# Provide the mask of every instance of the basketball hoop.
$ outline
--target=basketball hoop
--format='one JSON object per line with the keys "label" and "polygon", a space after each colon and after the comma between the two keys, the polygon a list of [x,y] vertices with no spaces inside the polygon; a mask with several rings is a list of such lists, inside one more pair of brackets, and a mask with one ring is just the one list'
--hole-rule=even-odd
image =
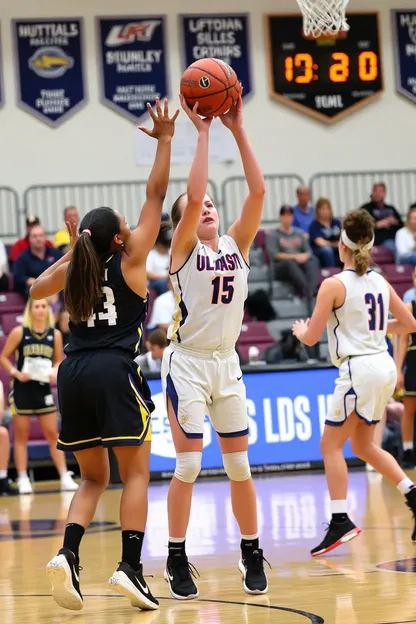
{"label": "basketball hoop", "polygon": [[349,0],[296,0],[302,12],[303,18],[303,27],[305,35],[317,38],[322,35],[335,35],[341,31],[348,31],[349,29],[345,14],[346,9]]}

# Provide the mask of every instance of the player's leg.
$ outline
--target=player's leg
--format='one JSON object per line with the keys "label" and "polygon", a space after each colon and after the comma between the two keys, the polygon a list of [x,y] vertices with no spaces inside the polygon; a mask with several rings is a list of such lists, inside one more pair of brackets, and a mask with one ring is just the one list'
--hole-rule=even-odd
{"label": "player's leg", "polygon": [[109,481],[109,463],[107,450],[100,446],[74,452],[81,471],[81,485],[74,495],[69,510],[62,547],[58,553],[47,565],[47,573],[52,585],[52,594],[55,601],[62,607],[72,610],[80,610],[83,606],[83,600],[80,588],[79,575],[79,549],[81,541],[86,529],[92,520],[100,497],[104,491]]}
{"label": "player's leg", "polygon": [[58,450],[56,446],[58,438],[58,428],[57,413],[55,412],[40,416],[38,418],[42,431],[49,445],[50,453],[57,470],[60,477],[62,491],[76,491],[79,487],[72,478],[73,473],[68,471],[65,456],[62,451]]}
{"label": "player's leg", "polygon": [[414,421],[416,410],[416,396],[407,396],[405,395],[403,399],[404,411],[401,421],[401,426],[403,446],[404,453],[403,456],[403,469],[413,469],[415,466],[414,447]]}
{"label": "player's leg", "polygon": [[24,416],[14,413],[13,417],[14,435],[14,457],[16,468],[18,475],[18,486],[20,494],[30,494],[34,492],[27,473],[28,461],[28,453],[27,448],[30,429],[30,416]]}
{"label": "player's leg", "polygon": [[8,475],[8,468],[10,457],[10,440],[8,431],[5,427],[0,425],[0,496],[14,495],[17,494],[17,490],[13,489],[9,486]]}

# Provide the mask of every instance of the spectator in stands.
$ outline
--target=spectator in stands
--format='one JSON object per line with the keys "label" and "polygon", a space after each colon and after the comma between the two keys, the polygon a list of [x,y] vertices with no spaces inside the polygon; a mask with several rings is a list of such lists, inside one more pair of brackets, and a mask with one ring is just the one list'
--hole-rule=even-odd
{"label": "spectator in stands", "polygon": [[7,292],[9,289],[9,280],[8,276],[9,268],[7,252],[5,245],[2,240],[0,242],[0,292]]}
{"label": "spectator in stands", "polygon": [[319,259],[321,267],[334,267],[339,265],[338,244],[341,232],[341,224],[340,220],[333,217],[332,208],[330,201],[324,198],[319,198],[316,204],[315,213],[315,218],[312,222],[309,228],[309,239],[312,250],[315,256]]}
{"label": "spectator in stands", "polygon": [[416,265],[416,206],[409,210],[406,221],[406,225],[396,233],[395,242],[397,261],[400,264],[409,264],[415,267]]}
{"label": "spectator in stands", "polygon": [[293,208],[294,213],[293,226],[296,228],[301,229],[304,233],[308,235],[309,228],[314,218],[314,211],[313,206],[310,201],[310,191],[308,187],[298,187],[297,192],[296,190],[298,203]]}
{"label": "spectator in stands", "polygon": [[172,322],[176,307],[172,284],[170,280],[168,280],[168,290],[164,293],[156,298],[154,302],[152,311],[148,325],[148,330],[162,329],[166,332],[169,326]]}
{"label": "spectator in stands", "polygon": [[165,331],[161,329],[155,329],[150,335],[149,339],[146,343],[147,352],[138,356],[135,361],[144,373],[160,373],[163,354],[168,344],[167,336]]}
{"label": "spectator in stands", "polygon": [[298,294],[310,300],[316,292],[318,271],[318,260],[312,253],[309,244],[301,230],[293,228],[293,209],[286,205],[280,208],[280,223],[278,229],[267,232],[266,244],[271,263],[275,265],[275,279],[292,283]]}
{"label": "spectator in stands", "polygon": [[154,247],[149,253],[146,266],[147,270],[147,276],[149,287],[153,289],[160,295],[166,292],[168,288],[169,272],[169,252],[172,236],[170,226],[165,223],[161,223],[160,230]]}
{"label": "spectator in stands", "polygon": [[46,244],[47,242],[45,231],[40,225],[32,226],[29,233],[29,248],[22,252],[18,257],[13,267],[14,279],[14,286],[15,290],[23,295],[27,301],[29,294],[30,286],[34,283],[36,278],[61,257],[60,250],[53,248],[48,248]]}
{"label": "spectator in stands", "polygon": [[414,287],[411,288],[404,293],[403,298],[404,303],[410,303],[414,300],[416,299],[416,268],[414,268],[412,278],[413,276],[413,279]]}
{"label": "spectator in stands", "polygon": [[403,227],[403,222],[397,210],[394,206],[385,203],[386,189],[386,185],[382,182],[374,183],[370,202],[361,207],[368,211],[375,221],[375,246],[383,245],[389,248],[395,253],[395,237],[398,230]]}
{"label": "spectator in stands", "polygon": [[[66,226],[60,230],[55,234],[54,241],[55,246],[63,252],[61,253],[65,253],[69,250],[70,242],[70,238],[68,230]],[[67,222],[75,224],[78,226],[79,222],[79,215],[76,207],[71,206],[65,208],[63,213],[65,225]]]}
{"label": "spectator in stands", "polygon": [[9,484],[8,473],[8,468],[10,457],[10,440],[7,428],[2,425],[5,407],[4,402],[4,391],[3,384],[0,380],[0,496],[16,495],[19,492],[15,489],[12,489]]}
{"label": "spectator in stands", "polygon": [[[26,220],[26,235],[24,238],[20,239],[12,246],[10,256],[11,262],[15,262],[18,257],[21,253],[29,248],[29,235],[32,228],[41,225],[39,218],[35,216],[29,216]],[[53,243],[47,239],[45,245],[48,247],[53,247]]]}

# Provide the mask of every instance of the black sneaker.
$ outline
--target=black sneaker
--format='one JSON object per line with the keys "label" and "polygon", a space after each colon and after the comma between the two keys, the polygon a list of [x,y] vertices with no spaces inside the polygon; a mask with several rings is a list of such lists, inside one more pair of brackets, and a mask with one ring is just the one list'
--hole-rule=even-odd
{"label": "black sneaker", "polygon": [[411,537],[412,542],[416,542],[416,489],[414,486],[406,495],[406,500],[407,498],[406,504],[412,512],[413,516],[414,525]]}
{"label": "black sneaker", "polygon": [[143,567],[140,563],[140,568],[136,571],[128,564],[124,562],[120,562],[117,569],[109,580],[110,587],[117,593],[123,595],[129,599],[132,606],[137,607],[143,610],[155,610],[159,608],[159,602],[152,594],[143,576]]}
{"label": "black sneaker", "polygon": [[334,522],[332,519],[328,527],[327,532],[324,539],[318,546],[311,550],[311,555],[314,557],[322,555],[327,553],[341,545],[348,542],[357,536],[362,532],[360,528],[356,527],[352,521],[348,518],[343,522]]}
{"label": "black sneaker", "polygon": [[62,607],[71,610],[81,610],[83,607],[83,598],[80,590],[79,575],[80,568],[78,559],[71,550],[62,548],[56,556],[47,564],[46,569],[47,574],[52,585],[52,596],[56,603]]}
{"label": "black sneaker", "polygon": [[401,464],[403,469],[407,470],[411,470],[415,469],[415,464],[414,453],[412,449],[408,450],[410,449],[404,451]]}
{"label": "black sneaker", "polygon": [[4,479],[0,479],[0,496],[15,496],[19,494],[18,489],[16,488],[11,488],[9,480],[10,479],[6,478]]}
{"label": "black sneaker", "polygon": [[198,572],[194,566],[189,563],[187,556],[184,552],[179,552],[169,556],[168,557],[164,574],[164,578],[168,583],[171,595],[178,600],[191,600],[196,598],[200,595],[194,582],[193,577],[199,576]]}
{"label": "black sneaker", "polygon": [[266,574],[264,570],[264,561],[268,562],[263,558],[263,549],[257,549],[253,551],[242,552],[242,556],[238,564],[238,567],[243,577],[243,584],[245,592],[249,594],[265,594],[268,590],[268,583]]}

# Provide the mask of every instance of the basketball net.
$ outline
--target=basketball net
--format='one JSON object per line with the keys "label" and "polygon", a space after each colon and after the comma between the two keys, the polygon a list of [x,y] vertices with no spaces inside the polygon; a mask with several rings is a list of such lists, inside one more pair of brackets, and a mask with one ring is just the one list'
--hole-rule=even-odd
{"label": "basketball net", "polygon": [[348,31],[349,29],[345,14],[346,9],[349,0],[296,0],[302,12],[303,18],[303,28],[305,36],[310,36],[317,38],[323,35],[334,35],[341,31]]}

